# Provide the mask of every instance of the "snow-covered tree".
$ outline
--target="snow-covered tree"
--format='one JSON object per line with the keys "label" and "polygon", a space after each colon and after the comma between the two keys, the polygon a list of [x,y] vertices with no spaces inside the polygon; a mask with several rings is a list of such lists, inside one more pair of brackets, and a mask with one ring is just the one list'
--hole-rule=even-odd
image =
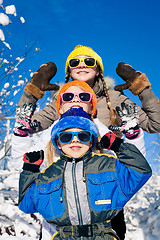
{"label": "snow-covered tree", "polygon": [[[20,55],[16,53],[18,55],[13,54],[12,49],[12,42],[16,40],[11,37],[9,38],[11,42],[8,42],[8,36],[12,35],[7,28],[11,23],[16,25],[19,21],[22,25],[25,21],[23,17],[19,17],[16,11],[16,7],[13,5],[4,6],[6,3],[3,3],[3,0],[0,0],[0,40],[1,44],[0,53],[0,150],[6,151],[5,149],[8,138],[6,141],[6,134],[8,126],[7,121],[8,117],[14,116],[15,114],[16,105],[17,101],[15,101],[16,96],[18,93],[24,86],[28,80],[26,72],[22,72],[21,66],[31,52],[37,53],[37,48],[35,47],[36,41],[30,46],[25,45],[24,54]],[[13,128],[14,121],[11,121],[14,118],[10,118],[10,123],[11,128]],[[0,160],[4,154],[5,157],[6,152],[0,155]],[[31,73],[31,69],[30,71],[29,75]],[[16,28],[15,29],[16,32]]]}

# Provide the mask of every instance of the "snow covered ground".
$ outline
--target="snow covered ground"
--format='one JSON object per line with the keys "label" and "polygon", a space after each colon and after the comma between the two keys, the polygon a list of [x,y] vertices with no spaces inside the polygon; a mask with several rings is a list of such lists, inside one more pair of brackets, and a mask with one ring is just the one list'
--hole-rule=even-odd
{"label": "snow covered ground", "polygon": [[140,191],[129,201],[125,207],[125,217],[127,225],[127,229],[126,240],[159,240],[160,238],[160,184],[160,176],[153,174],[153,175]]}
{"label": "snow covered ground", "polygon": [[[0,240],[35,240],[39,239],[40,234],[40,230],[42,218],[39,214],[33,214],[31,215],[25,214],[19,210],[17,206],[18,198],[18,183],[19,173],[14,171],[11,172],[7,170],[0,170],[0,175],[1,179],[0,186]],[[160,240],[160,187],[160,177],[154,174],[150,179],[140,191],[130,200],[125,207],[125,217],[127,225],[127,229],[126,240]]]}

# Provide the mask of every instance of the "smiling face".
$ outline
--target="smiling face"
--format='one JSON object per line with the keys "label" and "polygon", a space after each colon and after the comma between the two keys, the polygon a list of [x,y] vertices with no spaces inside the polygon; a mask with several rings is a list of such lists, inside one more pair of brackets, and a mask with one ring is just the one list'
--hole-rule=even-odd
{"label": "smiling face", "polygon": [[[62,114],[66,112],[68,110],[72,108],[77,108],[82,107],[84,111],[88,113],[89,114],[93,113],[92,112],[92,100],[89,102],[81,102],[79,98],[77,97],[79,96],[75,96],[72,100],[71,102],[64,102],[61,100],[60,110],[60,114]],[[65,92],[65,93],[69,92],[76,93],[86,92],[82,87],[78,86],[72,86],[68,88]]]}
{"label": "smiling face", "polygon": [[[79,66],[76,68],[71,68],[69,69],[70,77],[74,80],[78,80],[82,81],[87,82],[90,87],[93,87],[94,83],[95,77],[99,75],[99,71],[97,65],[96,65],[93,67],[87,67],[82,61]],[[84,58],[89,57],[85,55],[82,55],[74,57],[75,58]]]}
{"label": "smiling face", "polygon": [[[83,143],[78,140],[77,136],[74,136],[71,142],[66,144],[61,144],[59,140],[57,140],[57,144],[58,148],[62,150],[63,152],[64,153],[69,156],[73,158],[78,158],[82,156],[89,150],[92,145],[92,139],[91,141],[87,143]],[[82,131],[82,129],[76,128],[69,128],[71,129],[67,129],[66,131],[75,132]]]}

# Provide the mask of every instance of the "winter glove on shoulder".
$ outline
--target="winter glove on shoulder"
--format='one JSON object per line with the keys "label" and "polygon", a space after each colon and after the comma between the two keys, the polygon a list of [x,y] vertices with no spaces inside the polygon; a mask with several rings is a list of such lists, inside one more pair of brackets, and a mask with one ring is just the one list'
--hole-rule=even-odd
{"label": "winter glove on shoulder", "polygon": [[129,65],[122,62],[120,62],[117,67],[116,70],[117,74],[127,83],[124,84],[115,86],[114,90],[115,89],[117,91],[121,91],[125,89],[129,89],[134,95],[138,95],[140,93],[146,88],[150,86],[151,86],[151,84],[145,74],[135,70]]}
{"label": "winter glove on shoulder", "polygon": [[44,157],[44,151],[42,150],[38,151],[37,151],[26,153],[24,154],[23,159],[24,163],[23,168],[23,170],[26,170],[34,172],[39,172],[40,165],[43,163]]}
{"label": "winter glove on shoulder", "polygon": [[14,135],[24,137],[28,136],[30,129],[33,128],[37,127],[41,124],[39,122],[35,120],[36,121],[31,122],[31,118],[36,108],[36,104],[28,103],[30,104],[24,104],[21,110],[20,106],[17,107],[16,112],[16,120],[13,132],[14,132]]}
{"label": "winter glove on shoulder", "polygon": [[109,128],[111,131],[118,131],[124,133],[125,137],[131,140],[136,139],[140,134],[139,119],[138,110],[138,106],[133,106],[133,112],[130,104],[128,104],[122,103],[121,106],[122,110],[121,111],[120,107],[116,107],[116,110],[120,118],[121,123],[120,126],[119,126],[110,125]]}
{"label": "winter glove on shoulder", "polygon": [[120,146],[123,142],[124,141],[120,138],[116,137],[116,135],[114,133],[110,132],[107,133],[103,136],[98,144],[98,147],[99,149],[103,148],[107,149],[112,150],[115,152],[117,152],[118,151]]}
{"label": "winter glove on shoulder", "polygon": [[55,75],[57,71],[57,69],[56,65],[52,62],[48,62],[47,64],[43,64],[33,75],[32,79],[31,79],[30,83],[27,84],[24,90],[28,92],[38,99],[40,99],[44,96],[44,92],[42,91],[53,90],[58,90],[59,88],[59,86],[54,84],[51,84],[50,81]]}

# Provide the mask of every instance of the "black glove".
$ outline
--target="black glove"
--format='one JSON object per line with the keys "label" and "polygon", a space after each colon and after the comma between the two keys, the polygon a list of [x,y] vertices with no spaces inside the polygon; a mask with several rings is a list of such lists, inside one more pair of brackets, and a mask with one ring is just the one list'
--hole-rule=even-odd
{"label": "black glove", "polygon": [[26,170],[34,172],[38,172],[41,164],[43,163],[44,157],[44,151],[42,150],[38,151],[37,151],[26,153],[24,154],[23,158],[24,164],[23,169]]}
{"label": "black glove", "polygon": [[103,136],[98,144],[98,147],[99,149],[104,148],[111,150],[114,150],[112,151],[116,152],[118,151],[120,146],[123,142],[124,141],[120,138],[116,137],[117,136],[113,133],[111,132],[106,133],[104,136]]}

